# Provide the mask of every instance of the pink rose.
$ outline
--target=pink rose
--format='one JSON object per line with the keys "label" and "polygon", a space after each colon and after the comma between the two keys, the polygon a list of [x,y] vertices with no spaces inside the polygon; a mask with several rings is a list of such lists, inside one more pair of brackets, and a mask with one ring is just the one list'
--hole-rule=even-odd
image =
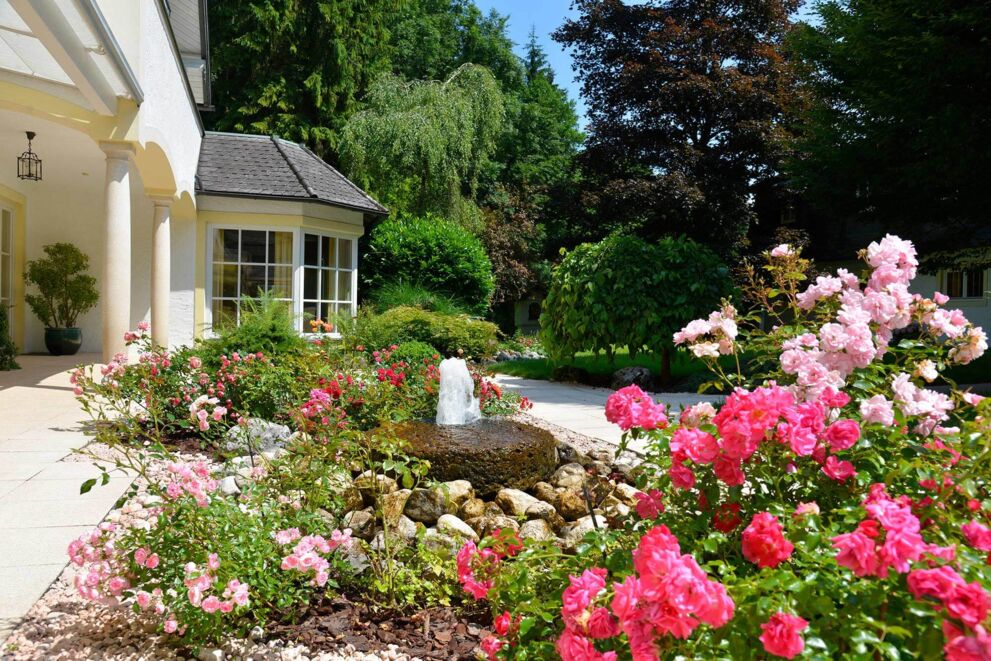
{"label": "pink rose", "polygon": [[652,398],[636,385],[631,385],[614,392],[607,400],[605,411],[607,420],[616,424],[625,432],[633,428],[639,428],[647,430],[665,428],[668,423],[663,403],[655,403]]}
{"label": "pink rose", "polygon": [[831,455],[826,460],[822,468],[822,472],[836,481],[843,482],[857,474],[854,465],[848,461],[842,461]]}
{"label": "pink rose", "polygon": [[494,636],[488,636],[484,639],[483,639],[480,645],[481,650],[486,654],[487,661],[495,661],[497,658],[497,653],[501,650],[505,642]]}
{"label": "pink rose", "polygon": [[968,544],[977,550],[986,551],[991,551],[991,529],[976,521],[971,521],[961,526],[961,530]]}
{"label": "pink rose", "polygon": [[954,586],[948,598],[944,602],[949,615],[962,621],[969,627],[974,628],[985,620],[991,606],[991,600],[980,583],[976,581],[965,585],[958,584]]}
{"label": "pink rose", "polygon": [[873,539],[859,530],[854,532],[841,534],[832,538],[831,542],[838,552],[836,558],[837,563],[852,570],[857,577],[876,575],[880,561],[875,544]]}
{"label": "pink rose", "polygon": [[216,596],[212,595],[205,598],[202,602],[201,607],[204,612],[212,614],[221,608],[222,604],[220,600]]}
{"label": "pink rose", "polygon": [[759,639],[763,644],[765,650],[770,654],[788,659],[792,659],[804,650],[804,640],[800,634],[807,628],[809,623],[800,617],[779,611],[773,615],[767,623],[761,625],[763,632]]}
{"label": "pink rose", "polygon": [[890,426],[894,424],[894,420],[893,403],[885,398],[883,395],[876,395],[860,402],[859,409],[864,422],[880,424],[886,426]]}
{"label": "pink rose", "polygon": [[782,528],[777,518],[766,511],[755,515],[751,523],[744,531],[742,537],[742,551],[745,558],[761,567],[775,567],[790,557],[794,549],[793,545],[784,537]]}
{"label": "pink rose", "polygon": [[856,421],[848,419],[841,419],[828,426],[825,433],[826,440],[829,442],[831,449],[835,452],[846,450],[854,446],[860,438],[861,434],[859,425]]}
{"label": "pink rose", "polygon": [[696,480],[695,476],[691,469],[681,464],[673,464],[668,472],[674,487],[686,490],[693,488],[695,484]]}
{"label": "pink rose", "polygon": [[596,650],[591,640],[570,629],[566,628],[559,638],[555,647],[562,661],[616,661],[616,652],[611,652],[602,653]]}

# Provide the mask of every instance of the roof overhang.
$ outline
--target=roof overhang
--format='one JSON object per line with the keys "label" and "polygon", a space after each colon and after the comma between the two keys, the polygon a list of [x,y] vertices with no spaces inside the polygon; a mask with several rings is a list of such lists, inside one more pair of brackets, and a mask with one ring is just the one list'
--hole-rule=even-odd
{"label": "roof overhang", "polygon": [[117,98],[128,98],[139,104],[143,101],[143,93],[134,74],[94,0],[0,0],[0,77],[48,92],[61,87],[65,91],[60,96],[71,98],[78,95],[88,108],[102,115],[113,116],[117,111]]}
{"label": "roof overhang", "polygon": [[384,217],[390,215],[388,210],[381,211],[363,207],[314,198],[244,193],[240,193],[221,191],[214,191],[197,189],[197,197],[232,198],[250,200],[265,200],[275,202],[287,202],[305,205],[315,205],[319,207],[339,208],[357,212],[371,216]]}

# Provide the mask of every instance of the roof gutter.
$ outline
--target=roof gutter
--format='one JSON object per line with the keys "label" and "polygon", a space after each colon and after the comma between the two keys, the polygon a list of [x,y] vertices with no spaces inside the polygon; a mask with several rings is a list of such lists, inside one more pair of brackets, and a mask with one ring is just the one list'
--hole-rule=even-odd
{"label": "roof gutter", "polygon": [[144,101],[144,93],[135,75],[107,23],[105,18],[93,0],[77,0],[79,6],[88,20],[96,35],[104,45],[110,58],[128,91],[138,105]]}

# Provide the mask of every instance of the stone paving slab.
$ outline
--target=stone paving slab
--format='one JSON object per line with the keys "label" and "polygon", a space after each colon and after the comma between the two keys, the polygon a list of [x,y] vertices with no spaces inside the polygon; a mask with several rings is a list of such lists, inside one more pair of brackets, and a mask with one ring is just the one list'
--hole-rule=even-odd
{"label": "stone paving slab", "polygon": [[79,495],[79,487],[86,479],[100,476],[100,471],[89,462],[65,461],[68,454],[89,442],[80,424],[85,417],[74,398],[68,374],[77,364],[97,361],[96,355],[81,355],[71,357],[19,356],[20,370],[0,373],[0,641],[4,640],[20,619],[59,575],[67,563],[66,548],[69,542],[101,521],[130,483],[130,477],[114,476],[106,486],[97,485],[88,494]]}
{"label": "stone paving slab", "polygon": [[[622,434],[620,429],[606,420],[604,412],[606,401],[613,390],[574,384],[535,380],[501,374],[496,376],[496,381],[501,385],[514,390],[527,397],[534,405],[528,413],[560,427],[617,446],[620,442]],[[702,395],[691,393],[653,393],[654,398],[668,405],[668,410],[677,413],[682,406],[688,406],[701,401],[720,402],[722,396]],[[632,449],[641,453],[644,448],[643,442],[630,444]]]}

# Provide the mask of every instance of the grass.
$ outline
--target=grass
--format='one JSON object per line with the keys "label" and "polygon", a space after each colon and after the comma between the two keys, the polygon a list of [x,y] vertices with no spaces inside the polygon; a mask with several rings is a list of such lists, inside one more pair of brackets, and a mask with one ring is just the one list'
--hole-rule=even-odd
{"label": "grass", "polygon": [[[613,363],[602,353],[597,357],[591,352],[582,352],[576,355],[575,359],[560,364],[585,369],[594,377],[609,377],[618,369],[631,366],[641,366],[646,367],[656,374],[660,368],[660,358],[651,354],[638,354],[636,358],[631,358],[626,348],[615,352]],[[556,365],[546,358],[539,359],[525,359],[501,362],[490,366],[493,371],[509,375],[531,379],[549,380]],[[693,359],[681,352],[676,352],[672,357],[672,378],[676,381],[707,370],[703,363]]]}

